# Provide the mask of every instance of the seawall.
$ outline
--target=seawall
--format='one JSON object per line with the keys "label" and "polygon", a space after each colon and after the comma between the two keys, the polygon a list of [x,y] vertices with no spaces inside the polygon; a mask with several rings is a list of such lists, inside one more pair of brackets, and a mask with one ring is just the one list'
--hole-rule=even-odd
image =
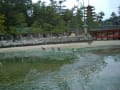
{"label": "seawall", "polygon": [[109,41],[99,41],[85,42],[70,43],[60,44],[55,44],[43,45],[29,46],[16,47],[4,48],[0,48],[0,52],[6,52],[17,51],[21,51],[32,50],[30,51],[35,50],[42,50],[47,49],[45,50],[53,48],[55,49],[58,48],[56,49],[61,48],[80,48],[91,47],[104,46],[102,47],[107,46],[115,46],[113,47],[118,46],[120,46],[120,40],[111,40]]}

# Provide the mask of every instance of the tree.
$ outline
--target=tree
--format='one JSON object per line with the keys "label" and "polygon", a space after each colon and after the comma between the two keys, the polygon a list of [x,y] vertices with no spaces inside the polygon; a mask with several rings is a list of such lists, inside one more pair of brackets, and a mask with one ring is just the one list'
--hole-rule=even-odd
{"label": "tree", "polygon": [[118,13],[120,17],[120,5],[118,8]]}
{"label": "tree", "polygon": [[15,15],[19,13],[23,13],[25,15],[25,19],[29,26],[29,21],[31,20],[28,20],[28,16],[29,17],[31,13],[27,13],[31,11],[29,10],[33,11],[31,10],[32,8],[32,4],[31,6],[32,1],[30,0],[0,0],[0,7],[1,5],[0,10],[2,15],[3,14],[5,18],[5,24],[6,28],[5,28],[8,33],[10,32],[10,28],[11,26],[15,26],[16,22],[15,17]]}
{"label": "tree", "polygon": [[96,14],[96,18],[99,25],[102,25],[103,23],[103,18],[105,14],[103,13],[105,12],[99,12],[97,16]]}
{"label": "tree", "polygon": [[56,25],[53,29],[52,32],[53,33],[57,35],[60,33],[65,32],[66,28],[65,27],[65,23],[63,19],[59,19],[58,25],[57,23]]}
{"label": "tree", "polygon": [[111,14],[111,18],[115,18],[117,16],[115,12],[112,12]]}
{"label": "tree", "polygon": [[98,21],[101,23],[103,19],[104,14],[105,16],[104,12],[99,12],[98,15]]}
{"label": "tree", "polygon": [[73,14],[72,10],[67,9],[65,12],[64,11],[62,17],[65,23],[65,26],[68,31],[70,30],[70,25]]}
{"label": "tree", "polygon": [[111,13],[111,17],[104,21],[105,24],[110,25],[120,25],[120,6],[118,8],[118,15],[119,13],[118,17],[117,14],[114,12]]}
{"label": "tree", "polygon": [[67,0],[59,0],[58,4],[60,4],[56,7],[58,7],[58,10],[59,14],[62,14],[62,8],[66,6],[62,5],[64,1],[65,2]]}
{"label": "tree", "polygon": [[77,8],[76,13],[75,12],[73,16],[72,14],[72,17],[70,21],[70,27],[72,30],[73,31],[78,32],[82,32],[83,26],[83,13],[81,8]]}
{"label": "tree", "polygon": [[72,11],[67,9],[63,14],[62,16],[65,22],[66,22],[66,26],[67,24],[71,19],[73,15],[73,12]]}
{"label": "tree", "polygon": [[4,16],[0,14],[0,35],[5,34],[5,28],[4,24],[5,20],[4,21]]}
{"label": "tree", "polygon": [[79,8],[77,9],[76,18],[76,22],[78,23],[76,23],[78,30],[81,30],[83,26],[83,22],[82,17],[83,19],[83,13],[81,8]]}
{"label": "tree", "polygon": [[119,13],[118,20],[118,25],[120,25],[120,5],[118,8],[118,15]]}
{"label": "tree", "polygon": [[23,13],[17,13],[15,16],[15,22],[16,20],[15,26],[18,27],[23,27],[27,26],[27,24],[25,20],[25,17]]}
{"label": "tree", "polygon": [[59,20],[60,22],[60,16],[57,12],[56,14],[56,10],[52,7],[54,6],[45,6],[43,2],[36,2],[38,3],[34,4],[33,9],[33,17],[34,21],[33,26],[38,27],[39,27],[45,31],[42,32],[48,32],[46,33],[50,32],[49,33],[53,32],[53,30],[60,24]]}
{"label": "tree", "polygon": [[55,9],[57,5],[57,1],[53,0],[50,0],[50,6],[51,6]]}
{"label": "tree", "polygon": [[59,0],[60,9],[60,11],[62,7],[62,3],[66,1],[67,0]]}
{"label": "tree", "polygon": [[113,25],[117,25],[118,23],[118,18],[115,12],[112,12],[111,15],[111,19],[110,17],[112,24]]}

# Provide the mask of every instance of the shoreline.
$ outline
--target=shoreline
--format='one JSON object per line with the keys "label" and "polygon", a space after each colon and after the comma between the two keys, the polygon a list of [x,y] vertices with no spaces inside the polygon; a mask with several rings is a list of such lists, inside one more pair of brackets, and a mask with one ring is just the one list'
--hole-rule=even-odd
{"label": "shoreline", "polygon": [[64,48],[62,49],[67,48],[83,48],[92,47],[107,46],[120,46],[120,40],[111,40],[109,41],[98,41],[88,42],[84,42],[70,43],[60,44],[56,44],[42,45],[28,46],[15,47],[1,48],[0,47],[0,52],[12,52],[19,51],[23,51],[30,50],[28,51],[36,50],[51,49],[52,48],[57,49],[55,48],[59,49],[57,48]]}

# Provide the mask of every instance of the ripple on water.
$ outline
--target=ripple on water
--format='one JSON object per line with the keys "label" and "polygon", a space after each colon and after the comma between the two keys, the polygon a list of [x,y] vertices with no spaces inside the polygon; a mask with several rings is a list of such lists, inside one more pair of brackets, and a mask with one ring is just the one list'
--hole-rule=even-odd
{"label": "ripple on water", "polygon": [[[16,85],[6,86],[5,85],[4,90],[44,90],[120,90],[120,74],[119,70],[120,66],[120,55],[119,50],[115,50],[115,52],[109,53],[110,50],[105,51],[94,49],[97,51],[93,52],[93,48],[91,52],[90,51],[90,50],[84,49],[80,50],[79,49],[74,52],[68,51],[66,49],[65,54],[63,51],[55,53],[50,53],[49,51],[45,53],[44,51],[41,55],[47,54],[45,56],[49,55],[50,58],[58,59],[56,58],[58,57],[63,59],[65,57],[76,56],[76,58],[71,58],[75,60],[71,63],[65,63],[59,66],[56,66],[54,67],[59,69],[47,71],[47,69],[42,69],[46,71],[44,72],[42,72],[35,68],[35,67],[30,69],[29,72],[30,73],[27,73],[23,83],[18,84]],[[54,63],[48,68],[52,68],[54,65],[59,63]],[[39,54],[34,52],[34,54],[38,56]],[[39,67],[42,65],[40,64],[39,63],[37,67]],[[45,67],[41,67],[41,68],[45,68],[47,67],[45,64]],[[96,53],[94,52],[98,52],[100,51],[100,53]],[[101,56],[101,52],[106,54],[102,54]],[[51,63],[47,64],[50,65],[50,64]],[[112,50],[114,50],[113,48]],[[108,53],[106,52],[108,51]],[[0,88],[1,90],[1,86]]]}

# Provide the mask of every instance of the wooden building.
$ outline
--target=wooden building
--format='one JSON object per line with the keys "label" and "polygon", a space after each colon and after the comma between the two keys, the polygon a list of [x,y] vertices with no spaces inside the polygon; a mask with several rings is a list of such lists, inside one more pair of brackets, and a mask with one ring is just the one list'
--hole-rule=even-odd
{"label": "wooden building", "polygon": [[95,41],[96,40],[120,40],[120,26],[106,26],[108,27],[104,26],[106,27],[95,28],[97,29],[91,29],[89,32]]}

